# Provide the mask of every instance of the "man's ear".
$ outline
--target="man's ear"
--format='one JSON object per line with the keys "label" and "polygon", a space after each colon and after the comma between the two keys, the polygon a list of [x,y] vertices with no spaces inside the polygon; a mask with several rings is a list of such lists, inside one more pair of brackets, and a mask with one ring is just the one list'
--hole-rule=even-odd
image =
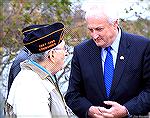
{"label": "man's ear", "polygon": [[48,58],[54,63],[55,62],[54,55],[54,50],[50,50],[48,54]]}
{"label": "man's ear", "polygon": [[117,18],[116,22],[115,20],[113,25],[115,29],[117,29],[119,25],[119,22]]}

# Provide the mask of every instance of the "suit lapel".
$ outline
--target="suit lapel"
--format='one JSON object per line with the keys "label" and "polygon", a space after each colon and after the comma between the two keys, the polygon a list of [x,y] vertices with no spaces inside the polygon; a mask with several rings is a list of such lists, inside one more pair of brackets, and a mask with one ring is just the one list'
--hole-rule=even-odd
{"label": "suit lapel", "polygon": [[116,64],[115,68],[113,81],[111,89],[110,97],[112,96],[115,90],[118,85],[124,70],[126,64],[129,56],[130,54],[130,49],[129,51],[130,47],[130,43],[129,43],[126,35],[125,37],[125,33],[122,32],[120,42],[118,53],[117,57]]}
{"label": "suit lapel", "polygon": [[102,69],[103,71],[102,67],[101,56],[101,48],[97,47],[93,40],[89,41],[91,42],[89,46],[88,46],[90,50],[90,54],[89,58],[90,58],[91,65],[93,72],[93,77],[95,77],[91,79],[96,79],[96,81],[99,87],[99,91],[101,92],[104,97],[105,95],[105,89],[103,77],[103,73]]}

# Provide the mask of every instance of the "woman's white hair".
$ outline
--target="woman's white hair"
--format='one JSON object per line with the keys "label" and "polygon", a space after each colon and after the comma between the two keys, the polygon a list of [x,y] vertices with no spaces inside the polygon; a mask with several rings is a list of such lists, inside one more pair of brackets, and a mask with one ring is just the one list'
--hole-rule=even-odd
{"label": "woman's white hair", "polygon": [[86,12],[85,16],[86,21],[87,19],[87,18],[91,17],[98,18],[108,18],[108,20],[111,24],[112,23],[117,20],[119,20],[118,8],[116,3],[113,3],[113,0],[112,0],[112,4],[111,1],[107,2],[109,1],[102,2],[97,2],[99,1],[95,2],[90,1],[92,2],[87,2],[85,6],[86,6],[86,7],[82,9]]}

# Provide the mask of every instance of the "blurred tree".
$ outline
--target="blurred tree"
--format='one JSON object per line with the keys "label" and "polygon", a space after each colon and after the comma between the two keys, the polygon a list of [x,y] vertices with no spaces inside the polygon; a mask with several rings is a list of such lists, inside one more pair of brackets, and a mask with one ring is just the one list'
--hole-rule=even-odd
{"label": "blurred tree", "polygon": [[150,38],[150,20],[146,19],[139,18],[135,21],[127,20],[126,21],[122,19],[121,18],[121,22],[120,23],[122,28],[126,31],[137,34],[145,36],[149,38]]}
{"label": "blurred tree", "polygon": [[[0,60],[0,65],[2,65],[2,63],[5,65],[14,57],[16,53],[23,45],[22,41],[23,37],[21,30],[25,27],[31,24],[46,24],[50,23],[57,22],[57,21],[62,22],[65,24],[70,24],[72,20],[71,13],[71,4],[70,0],[7,0],[3,1],[1,0],[0,3],[0,41],[0,52],[2,57],[8,56],[9,54],[9,58],[6,62],[2,62],[2,60]],[[1,73],[1,72],[5,66],[2,66],[1,68],[0,75]]]}
{"label": "blurred tree", "polygon": [[[148,0],[138,0],[137,2],[133,2],[130,7],[129,5],[128,8],[126,8],[123,10],[127,13],[125,14],[130,14],[129,17],[127,17],[123,19],[120,20],[121,27],[126,31],[141,35],[145,36],[149,38],[150,38],[150,13],[149,15],[150,11],[150,1]],[[133,19],[135,20],[130,20]]]}
{"label": "blurred tree", "polygon": [[[5,2],[1,0],[0,9],[1,10],[0,15],[0,22],[1,20],[0,27],[0,51],[3,58],[5,55],[9,55],[9,58],[5,64],[11,60],[15,55],[18,50],[22,47],[22,41],[23,37],[21,33],[22,28],[28,26],[26,25],[35,24],[44,24],[59,21],[63,22],[66,26],[65,31],[65,35],[64,39],[66,40],[67,44],[74,46],[81,42],[84,39],[89,39],[91,35],[89,35],[86,27],[86,23],[84,18],[85,12],[81,9],[81,5],[79,0],[75,0],[77,4],[73,3],[73,4],[68,0],[5,0]],[[146,11],[150,11],[150,3],[149,0],[140,0],[137,2],[133,2],[133,5],[129,6],[123,10],[125,10],[126,14],[131,13],[132,13],[131,17],[137,17],[137,20],[129,20],[129,18],[123,19],[120,20],[121,28],[129,32],[135,33],[146,36],[146,37],[150,37],[150,19],[149,17],[143,18],[142,16],[145,12]],[[149,6],[145,8],[141,6],[143,10],[139,11],[135,9],[134,5],[140,6],[142,2],[147,2],[145,3]],[[1,62],[2,62],[0,65],[5,62],[0,61]]]}
{"label": "blurred tree", "polygon": [[12,0],[3,2],[3,13],[2,17],[3,21],[2,26],[3,24],[3,33],[2,42],[4,46],[8,48],[12,51],[15,51],[19,49],[16,49],[21,47],[18,45],[22,44],[22,36],[21,32],[22,28],[28,26],[26,25],[35,24],[43,24],[50,23],[58,21],[60,21],[66,24],[70,23],[71,22],[70,13],[71,9],[70,11],[71,2],[69,2],[69,0],[26,0]]}
{"label": "blurred tree", "polygon": [[[131,2],[132,4],[126,8],[124,9],[124,13],[128,15],[129,13],[130,15],[131,16],[124,18],[120,19],[120,26],[121,26],[123,30],[134,33],[148,37],[150,37],[150,15],[148,15],[148,12],[150,12],[150,1],[148,0],[140,0],[136,2]],[[69,43],[74,46],[76,45],[82,41],[82,39],[89,39],[90,37],[90,36],[87,30],[86,25],[85,18],[84,20],[85,13],[81,8],[81,4],[79,4],[73,8],[73,20],[71,24],[67,29],[67,34],[66,38]],[[144,4],[148,5],[143,7],[141,4]],[[141,11],[139,10],[138,9],[143,9]],[[132,19],[137,19],[135,20],[130,20]],[[137,10],[137,6],[138,8]]]}

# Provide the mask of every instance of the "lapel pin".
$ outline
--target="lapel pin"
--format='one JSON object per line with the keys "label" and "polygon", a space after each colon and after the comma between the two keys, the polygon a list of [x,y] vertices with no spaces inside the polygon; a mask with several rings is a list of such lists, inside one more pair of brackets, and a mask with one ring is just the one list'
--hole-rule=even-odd
{"label": "lapel pin", "polygon": [[123,60],[124,60],[124,56],[120,56],[120,59]]}

